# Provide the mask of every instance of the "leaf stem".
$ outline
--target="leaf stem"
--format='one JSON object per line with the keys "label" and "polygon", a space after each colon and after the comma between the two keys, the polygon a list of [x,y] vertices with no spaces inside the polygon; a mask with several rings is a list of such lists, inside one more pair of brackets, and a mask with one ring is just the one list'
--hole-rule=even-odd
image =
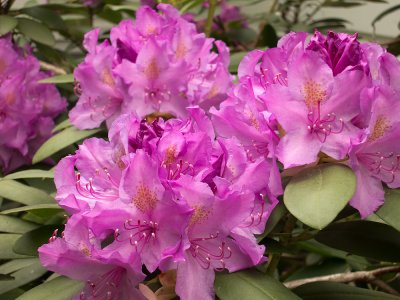
{"label": "leaf stem", "polygon": [[213,22],[214,15],[216,10],[217,2],[217,0],[209,0],[209,5],[208,14],[205,26],[205,33],[208,38],[211,34]]}

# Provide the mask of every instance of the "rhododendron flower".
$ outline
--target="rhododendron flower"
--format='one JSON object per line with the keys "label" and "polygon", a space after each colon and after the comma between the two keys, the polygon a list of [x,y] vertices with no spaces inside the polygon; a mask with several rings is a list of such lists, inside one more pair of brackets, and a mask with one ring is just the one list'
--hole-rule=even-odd
{"label": "rhododendron flower", "polygon": [[[136,274],[141,274],[141,263],[151,272],[158,269],[162,271],[177,270],[176,293],[185,299],[211,299],[215,271],[227,270],[234,271],[256,265],[265,261],[264,255],[265,247],[258,245],[254,235],[263,232],[266,222],[277,201],[268,184],[271,166],[263,156],[253,160],[249,159],[246,150],[237,139],[215,138],[211,122],[199,107],[191,107],[188,111],[189,119],[171,119],[165,122],[156,120],[151,123],[139,119],[133,114],[120,116],[111,126],[109,134],[110,142],[94,138],[86,140],[79,148],[75,155],[64,158],[56,168],[57,201],[73,215],[66,225],[67,230],[73,220],[80,219],[79,224],[87,227],[82,231],[91,233],[89,241],[73,242],[71,252],[65,253],[58,244],[63,243],[63,239],[52,238],[49,245],[41,247],[41,260],[52,270],[58,270],[48,257],[74,256],[77,246],[94,252],[89,263],[108,262],[110,257],[114,258],[106,272],[117,272],[113,278],[124,278],[125,266],[131,259],[136,262],[130,266]],[[80,280],[73,271],[58,272]],[[132,286],[136,285],[139,275],[134,276]],[[69,237],[70,233],[64,233],[64,240]],[[196,273],[196,280],[190,279]],[[101,282],[93,281],[96,286]]]}
{"label": "rhododendron flower", "polygon": [[[136,13],[136,21],[125,20],[111,30],[110,39],[98,45],[99,29],[95,29],[85,35],[84,45],[88,53],[84,62],[79,65],[74,73],[77,81],[76,91],[81,96],[76,106],[70,113],[71,123],[82,129],[98,127],[105,120],[109,127],[113,120],[121,114],[133,112],[142,117],[152,113],[168,113],[180,118],[187,116],[186,106],[199,105],[206,110],[224,100],[226,91],[231,85],[232,77],[228,72],[229,58],[229,50],[224,43],[208,38],[202,33],[197,33],[195,26],[181,17],[176,9],[169,5],[158,4],[158,14],[148,6],[140,7]],[[214,44],[218,52],[212,52]]]}
{"label": "rhododendron flower", "polygon": [[122,254],[108,249],[108,247],[101,248],[101,240],[95,238],[86,221],[79,215],[75,215],[69,218],[61,239],[54,236],[50,238],[50,243],[42,246],[38,250],[40,259],[43,265],[50,270],[77,280],[85,281],[85,288],[77,295],[73,299],[81,300],[86,299],[105,299],[109,300],[128,299],[144,299],[143,295],[134,287],[145,278],[141,271],[139,257],[135,251],[128,251]]}
{"label": "rhododendron flower", "polygon": [[[362,70],[352,70],[338,74],[335,78],[330,68],[314,53],[306,52],[288,66],[288,86],[276,85],[271,86],[267,89],[264,97],[268,110],[274,114],[285,133],[277,148],[277,156],[286,168],[312,163],[316,161],[318,153],[321,151],[336,159],[341,159],[346,156],[350,148],[350,142],[352,138],[356,138],[360,133],[360,129],[354,126],[351,121],[360,112],[360,91],[366,86],[367,78]],[[353,86],[351,90],[343,92],[343,85]]]}
{"label": "rhododendron flower", "polygon": [[374,88],[364,95],[372,102],[372,106],[365,102],[367,112],[370,112],[369,126],[366,130],[366,134],[360,141],[355,141],[350,153],[350,164],[354,170],[357,177],[357,187],[356,192],[351,201],[350,204],[360,211],[362,217],[366,217],[376,210],[384,202],[384,193],[381,181],[391,188],[396,188],[400,187],[400,146],[398,142],[400,137],[400,124],[398,120],[400,109],[399,94],[386,86],[380,86]]}
{"label": "rhododendron flower", "polygon": [[17,48],[8,35],[0,39],[0,171],[7,173],[23,165],[30,164],[35,151],[40,147],[43,142],[51,136],[51,132],[54,125],[53,119],[66,108],[66,101],[60,95],[54,85],[48,84],[41,84],[37,82],[43,79],[50,75],[39,70],[39,61],[31,54],[29,49]]}

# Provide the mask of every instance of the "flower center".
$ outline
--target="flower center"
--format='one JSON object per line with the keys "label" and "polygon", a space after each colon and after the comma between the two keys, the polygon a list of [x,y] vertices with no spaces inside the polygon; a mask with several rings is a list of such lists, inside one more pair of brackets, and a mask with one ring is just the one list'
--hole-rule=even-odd
{"label": "flower center", "polygon": [[144,213],[148,212],[154,209],[158,201],[157,194],[153,191],[147,186],[142,182],[136,188],[136,193],[132,200],[133,204],[135,205],[137,209]]}
{"label": "flower center", "polygon": [[376,121],[372,132],[368,138],[368,141],[372,142],[382,137],[387,131],[387,130],[391,128],[391,125],[388,119],[385,117],[381,115],[380,114],[376,120]]}
{"label": "flower center", "polygon": [[104,69],[101,74],[101,78],[102,82],[106,84],[111,87],[113,87],[115,86],[115,82],[109,70],[108,69]]}
{"label": "flower center", "polygon": [[156,59],[154,57],[146,67],[144,71],[144,73],[150,80],[154,80],[158,77],[160,72],[159,71]]}
{"label": "flower center", "polygon": [[315,82],[315,81],[310,80],[305,83],[305,84],[303,88],[304,100],[308,108],[311,109],[315,107],[324,100],[325,100],[326,96],[326,92],[321,85]]}

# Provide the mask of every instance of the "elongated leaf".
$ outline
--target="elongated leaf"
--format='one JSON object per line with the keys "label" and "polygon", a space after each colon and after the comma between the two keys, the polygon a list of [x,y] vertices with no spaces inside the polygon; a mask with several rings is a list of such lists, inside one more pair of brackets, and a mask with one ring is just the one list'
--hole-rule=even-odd
{"label": "elongated leaf", "polygon": [[352,267],[358,270],[364,270],[368,265],[368,260],[363,257],[355,255],[348,254],[347,252],[335,249],[320,243],[314,240],[310,240],[306,241],[300,242],[296,244],[298,248],[309,252],[318,254],[325,257],[333,257],[340,258],[347,261]]}
{"label": "elongated leaf", "polygon": [[73,74],[67,74],[63,75],[59,75],[46,78],[38,81],[39,83],[48,84],[53,84],[68,83],[72,83],[74,82],[74,78]]}
{"label": "elongated leaf", "polygon": [[81,291],[84,285],[82,282],[72,280],[68,278],[64,277],[58,277],[50,281],[44,283],[30,290],[16,299],[17,300],[34,300],[53,299],[56,294],[57,296],[57,300],[69,300]]}
{"label": "elongated leaf", "polygon": [[55,43],[55,39],[52,33],[47,27],[40,23],[36,21],[30,19],[24,18],[18,18],[18,27],[19,31],[29,38],[40,43],[50,46],[53,46]]}
{"label": "elongated leaf", "polygon": [[36,258],[25,258],[21,259],[18,259],[12,260],[8,262],[1,265],[0,266],[0,273],[7,274],[9,274],[15,272],[19,270],[27,267],[35,263],[39,262],[40,261]]}
{"label": "elongated leaf", "polygon": [[29,7],[21,9],[21,13],[22,12],[36,19],[41,21],[48,26],[53,29],[62,30],[66,29],[66,27],[64,22],[60,15],[56,13],[49,9],[39,6],[31,6],[33,7]]}
{"label": "elongated leaf", "polygon": [[289,211],[298,219],[311,227],[318,229],[322,229],[335,219],[335,218],[348,202],[354,194],[356,186],[356,181],[354,173],[347,166],[330,164],[328,165],[321,165],[317,167],[304,170],[297,175],[293,177],[287,186],[284,192],[284,202]]}
{"label": "elongated leaf", "polygon": [[372,26],[374,26],[376,22],[380,21],[381,19],[390,14],[398,10],[400,10],[400,4],[394,6],[389,8],[378,15],[372,22]]}
{"label": "elongated leaf", "polygon": [[385,200],[384,204],[376,213],[377,215],[389,225],[390,225],[399,231],[400,231],[400,190],[395,190],[387,189],[385,192]]}
{"label": "elongated leaf", "polygon": [[14,233],[24,233],[32,230],[38,227],[37,226],[37,225],[33,223],[24,221],[18,218],[13,217],[4,215],[0,215],[0,230],[1,232]]}
{"label": "elongated leaf", "polygon": [[8,175],[3,178],[5,179],[15,179],[34,178],[54,178],[54,171],[41,170],[37,169],[28,169],[30,170],[21,171],[14,173]]}
{"label": "elongated leaf", "polygon": [[16,181],[12,180],[0,180],[0,197],[2,197],[27,205],[41,204],[48,203],[54,203],[55,201],[51,196],[39,189],[31,187]]}
{"label": "elongated leaf", "polygon": [[33,256],[38,255],[37,250],[40,246],[48,242],[49,238],[52,236],[53,232],[57,229],[62,229],[54,225],[46,225],[41,227],[25,233],[14,243],[13,250],[16,253],[24,255]]}
{"label": "elongated leaf", "polygon": [[216,273],[215,287],[215,291],[218,297],[222,300],[240,300],[244,299],[259,300],[270,300],[284,299],[286,300],[299,299],[298,297],[285,287],[278,281],[268,275],[255,271],[248,270],[246,271],[237,272],[229,274]]}
{"label": "elongated leaf", "polygon": [[59,207],[58,204],[38,204],[36,205],[30,205],[12,209],[2,211],[1,214],[9,214],[13,213],[29,211],[42,210],[52,209],[53,210],[61,210],[63,209]]}
{"label": "elongated leaf", "polygon": [[0,281],[8,281],[12,280],[11,281],[15,279],[15,278],[10,275],[5,274],[1,274],[0,272]]}
{"label": "elongated leaf", "polygon": [[62,149],[72,144],[92,135],[100,131],[101,129],[88,130],[82,131],[79,130],[74,127],[70,127],[58,133],[45,142],[38,150],[35,154],[33,158],[33,162],[34,164],[41,161]]}
{"label": "elongated leaf", "polygon": [[67,119],[58,124],[53,128],[52,133],[54,133],[64,129],[72,126],[72,125],[69,120],[70,119]]}
{"label": "elongated leaf", "polygon": [[4,300],[14,300],[25,292],[23,289],[17,288],[12,290],[11,290],[3,294],[1,294],[1,299]]}
{"label": "elongated leaf", "polygon": [[349,252],[350,253],[383,261],[400,262],[400,232],[385,224],[368,221],[352,221],[350,222],[345,222],[332,224],[324,229],[316,235],[315,239],[320,242],[334,248]]}
{"label": "elongated leaf", "polygon": [[2,15],[0,15],[0,36],[1,36],[9,32],[15,28],[17,26],[18,22],[16,19],[10,16]]}
{"label": "elongated leaf", "polygon": [[21,258],[25,258],[27,257],[13,252],[12,248],[16,240],[22,236],[19,234],[0,234],[0,259],[12,259]]}
{"label": "elongated leaf", "polygon": [[293,290],[294,292],[304,300],[322,300],[320,299],[329,300],[373,300],[377,299],[382,300],[400,300],[400,297],[376,291],[369,290],[351,286],[345,284],[332,282],[316,282],[314,283],[306,284],[299,287]]}
{"label": "elongated leaf", "polygon": [[[11,281],[0,282],[0,294],[10,291],[16,288],[24,285],[44,275],[47,271],[41,265],[39,261],[35,261],[30,265],[19,270],[11,274],[9,274],[15,278],[15,280]],[[50,297],[46,299],[51,299]],[[47,298],[42,298],[45,299]]]}

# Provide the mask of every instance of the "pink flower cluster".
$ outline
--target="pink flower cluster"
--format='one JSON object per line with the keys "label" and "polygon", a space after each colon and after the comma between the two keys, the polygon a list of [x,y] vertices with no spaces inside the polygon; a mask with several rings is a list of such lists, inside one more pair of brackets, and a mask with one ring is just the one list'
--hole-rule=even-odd
{"label": "pink flower cluster", "polygon": [[258,151],[269,151],[283,164],[285,169],[316,163],[324,155],[337,160],[342,160],[353,168],[357,177],[357,190],[350,202],[365,217],[377,209],[384,201],[382,182],[393,188],[400,187],[400,145],[398,141],[399,134],[400,94],[400,61],[377,44],[357,42],[357,36],[331,32],[325,37],[317,31],[307,45],[307,33],[290,33],[280,40],[277,47],[265,51],[255,50],[249,53],[240,64],[238,72],[240,82],[230,93],[230,97],[221,106],[220,110],[212,109],[213,121],[218,134],[222,136],[237,136],[243,145]]}
{"label": "pink flower cluster", "polygon": [[29,49],[21,49],[16,47],[9,36],[0,38],[0,172],[7,173],[23,165],[31,163],[32,156],[42,143],[51,136],[51,132],[54,125],[53,119],[66,108],[66,101],[60,95],[54,85],[37,83],[40,80],[46,78],[49,74],[40,71],[39,63],[37,59],[31,55]]}
{"label": "pink flower cluster", "polygon": [[87,283],[77,299],[142,299],[141,294],[134,287],[146,277],[142,272],[142,264],[148,272],[176,270],[177,276],[176,293],[183,299],[213,299],[213,286],[215,271],[229,270],[230,272],[250,267],[265,261],[264,246],[258,245],[254,236],[263,232],[268,217],[277,202],[272,190],[277,189],[270,183],[272,161],[263,155],[251,156],[236,138],[216,138],[210,120],[199,107],[190,107],[188,111],[189,118],[184,120],[172,119],[165,122],[160,119],[149,123],[132,115],[123,115],[114,121],[109,132],[109,142],[95,138],[86,140],[75,154],[64,158],[57,167],[55,175],[57,190],[56,198],[61,207],[71,214],[61,238],[54,235],[49,243],[39,249],[40,259],[44,266],[50,270]]}
{"label": "pink flower cluster", "polygon": [[[206,110],[212,106],[217,105],[225,99],[227,89],[231,86],[232,76],[228,73],[229,57],[229,50],[223,42],[208,38],[202,33],[197,33],[195,25],[182,18],[176,9],[169,5],[158,4],[158,14],[148,6],[140,7],[136,13],[136,21],[125,20],[111,30],[110,39],[98,44],[99,29],[93,30],[85,35],[84,45],[88,52],[84,62],[77,67],[74,74],[77,81],[76,92],[81,95],[76,106],[70,113],[70,121],[79,128],[84,129],[97,127],[105,120],[109,126],[120,114],[135,112],[140,118],[155,112],[171,114],[176,117],[187,117],[186,107],[196,104]],[[218,49],[218,53],[211,51],[214,46]]]}

